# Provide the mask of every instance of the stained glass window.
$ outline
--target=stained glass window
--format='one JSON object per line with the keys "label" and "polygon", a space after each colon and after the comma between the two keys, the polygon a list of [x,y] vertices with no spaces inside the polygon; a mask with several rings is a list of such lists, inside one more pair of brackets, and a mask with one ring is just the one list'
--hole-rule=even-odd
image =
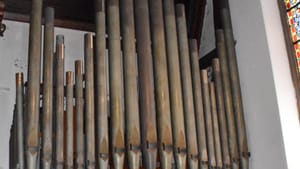
{"label": "stained glass window", "polygon": [[300,0],[284,0],[286,5],[286,9],[287,13],[288,21],[290,29],[292,40],[294,44],[295,54],[296,59],[297,59],[298,70],[300,73]]}

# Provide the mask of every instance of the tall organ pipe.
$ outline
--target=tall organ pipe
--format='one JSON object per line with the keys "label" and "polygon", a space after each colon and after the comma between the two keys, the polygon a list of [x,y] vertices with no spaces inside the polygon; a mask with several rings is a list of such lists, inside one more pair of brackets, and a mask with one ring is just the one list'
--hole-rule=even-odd
{"label": "tall organ pipe", "polygon": [[181,78],[183,89],[184,108],[186,136],[187,138],[187,153],[188,165],[190,169],[194,169],[198,168],[198,156],[197,137],[195,127],[196,129],[195,118],[195,113],[193,96],[191,71],[190,58],[189,47],[187,33],[187,27],[185,13],[184,5],[179,3],[176,7],[176,14],[177,24],[178,36],[180,65],[181,69]]}
{"label": "tall organ pipe", "polygon": [[24,95],[24,84],[23,73],[16,73],[16,109],[15,111],[17,115],[17,139],[18,145],[17,149],[18,155],[18,159],[19,169],[23,169],[25,168],[24,153],[24,123],[23,125],[24,117],[24,111],[23,113],[24,105],[24,99],[23,101]]}
{"label": "tall organ pipe", "polygon": [[85,143],[86,141],[86,165],[87,169],[93,169],[96,167],[95,164],[95,126],[94,119],[95,121],[94,106],[94,75],[93,50],[94,52],[93,43],[93,36],[91,33],[87,33],[84,37],[84,53],[85,67],[84,65],[85,71],[85,93],[84,97],[85,101],[85,117],[86,123],[85,121],[86,138]]}
{"label": "tall organ pipe", "polygon": [[149,15],[148,0],[134,0],[135,14],[135,18],[136,38],[138,67],[139,81],[139,94],[140,114],[142,141],[142,146],[143,164],[146,169],[155,169],[157,160],[157,133],[156,126],[157,128],[156,119],[156,114],[154,92],[153,64],[151,45],[150,26]]}
{"label": "tall organ pipe", "polygon": [[64,60],[65,55],[64,36],[62,35],[57,35],[56,38],[56,61],[55,80],[55,92],[54,90],[55,98],[55,103],[56,129],[56,138],[55,165],[57,169],[63,169],[64,165]]}
{"label": "tall organ pipe", "polygon": [[53,113],[53,73],[54,39],[54,9],[49,7],[45,9],[45,15],[44,38],[44,48],[43,71],[43,101],[42,105],[43,107],[43,111],[42,116],[43,114],[42,133],[42,163],[43,169],[50,169],[52,164],[52,135]]}
{"label": "tall organ pipe", "polygon": [[121,14],[121,22],[122,42],[124,70],[124,76],[125,110],[126,132],[126,147],[128,154],[128,163],[130,169],[139,169],[140,155],[140,128],[139,115],[138,94],[138,90],[137,71],[138,71],[136,59],[135,31],[134,14],[133,4],[134,4],[133,0],[121,0],[121,6],[120,4]]}
{"label": "tall organ pipe", "polygon": [[199,58],[198,54],[197,41],[193,39],[189,41],[190,47],[191,66],[192,72],[192,79],[194,95],[195,111],[196,127],[197,131],[198,147],[199,154],[200,168],[203,169],[208,169],[208,161],[207,146],[206,137],[205,122],[203,106],[202,91],[202,87],[200,75]]}
{"label": "tall organ pipe", "polygon": [[95,113],[97,121],[96,126],[97,135],[96,133],[97,152],[97,161],[100,169],[107,169],[109,161],[109,151],[108,118],[107,94],[107,72],[106,49],[106,29],[105,22],[106,24],[105,15],[105,0],[96,0],[95,9],[96,7],[96,25],[95,60],[95,95],[96,93],[95,100]]}
{"label": "tall organ pipe", "polygon": [[125,136],[124,132],[125,124],[123,105],[122,67],[121,51],[120,34],[120,23],[119,4],[119,0],[108,0],[107,2],[108,22],[107,20],[108,26],[108,36],[109,58],[109,67],[110,101],[111,123],[111,136],[113,164],[115,169],[122,169],[124,164],[125,152]]}
{"label": "tall organ pipe", "polygon": [[83,64],[81,60],[76,60],[75,63],[75,99],[76,121],[76,168],[79,169],[84,169],[85,158],[84,153],[84,107],[83,88]]}
{"label": "tall organ pipe", "polygon": [[226,46],[227,58],[228,64],[231,66],[228,66],[230,79],[231,83],[231,88],[233,104],[235,117],[236,117],[236,126],[238,138],[239,154],[241,161],[241,168],[244,169],[248,169],[249,167],[249,157],[246,128],[245,123],[244,113],[242,100],[240,84],[238,68],[236,52],[235,50],[233,33],[231,19],[229,9],[225,8],[221,10],[222,24],[223,22],[224,32],[225,42]]}
{"label": "tall organ pipe", "polygon": [[[220,63],[219,59],[214,59],[213,62],[214,82],[215,82],[216,98],[217,106],[218,116],[220,127],[220,133],[222,148],[222,154],[223,164],[224,168],[229,169],[231,166],[231,160],[229,150],[229,145],[228,134],[226,118],[225,109],[223,87],[221,71]],[[217,47],[218,49],[218,53],[221,52],[219,49],[222,48],[218,43]]]}
{"label": "tall organ pipe", "polygon": [[203,100],[205,116],[205,120],[207,137],[208,149],[209,163],[210,168],[216,168],[216,160],[214,142],[213,130],[212,117],[211,109],[210,94],[209,83],[208,79],[208,75],[207,70],[201,70],[202,84]]}
{"label": "tall organ pipe", "polygon": [[179,57],[178,44],[177,30],[176,25],[175,13],[174,0],[164,0],[163,3],[164,14],[165,26],[166,42],[166,46],[168,66],[168,70],[170,83],[169,82],[170,92],[170,96],[172,123],[173,136],[174,148],[177,158],[181,155],[175,150],[182,149],[186,149],[186,142],[184,126],[184,113],[183,106],[182,89],[180,71]]}
{"label": "tall organ pipe", "polygon": [[[155,86],[156,100],[157,106],[158,138],[159,144],[158,144],[160,155],[160,161],[163,169],[170,169],[172,166],[172,153],[171,148],[173,144],[172,132],[171,119],[171,114],[169,93],[168,72],[167,65],[167,61],[165,40],[164,23],[162,1],[160,0],[149,0],[150,18],[150,23],[152,35],[152,49],[154,61],[154,68]],[[184,166],[184,161],[181,157],[177,156],[180,162],[178,166]],[[183,148],[185,151],[185,147],[179,147],[179,153]],[[184,128],[183,124],[177,124],[179,127]],[[185,137],[184,133],[182,133],[181,138]],[[182,158],[184,158],[185,156],[184,152]]]}
{"label": "tall organ pipe", "polygon": [[28,63],[28,79],[27,92],[26,107],[26,111],[28,115],[27,133],[26,142],[26,163],[27,169],[35,169],[37,164],[38,153],[39,147],[39,135],[38,137],[39,129],[40,95],[40,85],[41,53],[41,49],[42,17],[42,0],[32,0],[32,6],[30,18],[29,44]]}
{"label": "tall organ pipe", "polygon": [[229,71],[226,50],[224,35],[224,31],[222,30],[217,30],[216,32],[218,56],[220,60],[221,71],[222,77],[223,86],[224,94],[224,99],[226,114],[228,130],[229,145],[230,153],[232,164],[232,168],[234,169],[238,169],[239,167],[239,155],[237,137],[235,122],[235,116],[233,110],[233,103],[231,90],[230,83]]}
{"label": "tall organ pipe", "polygon": [[66,168],[69,169],[73,169],[74,165],[73,162],[74,158],[73,156],[74,150],[73,146],[74,147],[73,143],[74,137],[73,131],[74,127],[73,123],[74,119],[73,104],[74,76],[73,72],[68,71],[67,73],[66,71],[66,124],[66,148]]}

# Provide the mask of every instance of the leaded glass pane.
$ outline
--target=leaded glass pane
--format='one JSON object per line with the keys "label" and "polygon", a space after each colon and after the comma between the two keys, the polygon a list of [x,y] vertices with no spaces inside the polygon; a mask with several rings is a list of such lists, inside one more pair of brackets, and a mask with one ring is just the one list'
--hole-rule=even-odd
{"label": "leaded glass pane", "polygon": [[299,40],[300,40],[300,5],[297,5],[296,7],[288,11],[288,21],[290,26],[293,42],[295,42]]}
{"label": "leaded glass pane", "polygon": [[296,4],[300,2],[300,0],[285,0],[286,8],[289,9],[296,5]]}

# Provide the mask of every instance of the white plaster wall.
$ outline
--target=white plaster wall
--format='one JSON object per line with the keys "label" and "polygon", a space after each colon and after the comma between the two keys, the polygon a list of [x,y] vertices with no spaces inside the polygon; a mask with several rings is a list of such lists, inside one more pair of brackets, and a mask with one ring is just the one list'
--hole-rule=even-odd
{"label": "white plaster wall", "polygon": [[[8,169],[9,161],[9,144],[10,126],[12,121],[13,107],[15,100],[15,72],[20,71],[24,72],[25,78],[27,73],[28,40],[29,24],[8,21],[4,21],[7,27],[4,37],[0,38],[0,105],[0,138],[0,169]],[[65,67],[66,71],[70,70],[74,71],[74,59],[83,59],[83,38],[84,32],[79,31],[56,28],[55,30],[55,34],[61,34],[65,35],[66,54]]]}
{"label": "white plaster wall", "polygon": [[237,53],[244,107],[245,111],[246,125],[248,133],[249,147],[252,155],[250,163],[251,169],[300,169],[300,162],[298,154],[300,146],[299,132],[300,134],[297,112],[295,94],[292,83],[289,66],[278,8],[276,0],[229,0],[232,18],[234,34],[237,41],[236,48]]}

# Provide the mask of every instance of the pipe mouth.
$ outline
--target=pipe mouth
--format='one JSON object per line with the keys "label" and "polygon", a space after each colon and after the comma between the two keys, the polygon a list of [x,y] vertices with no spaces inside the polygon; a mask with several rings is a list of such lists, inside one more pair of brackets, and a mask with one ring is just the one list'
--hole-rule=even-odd
{"label": "pipe mouth", "polygon": [[17,85],[22,85],[23,83],[23,73],[21,72],[17,72],[16,75],[16,81]]}

